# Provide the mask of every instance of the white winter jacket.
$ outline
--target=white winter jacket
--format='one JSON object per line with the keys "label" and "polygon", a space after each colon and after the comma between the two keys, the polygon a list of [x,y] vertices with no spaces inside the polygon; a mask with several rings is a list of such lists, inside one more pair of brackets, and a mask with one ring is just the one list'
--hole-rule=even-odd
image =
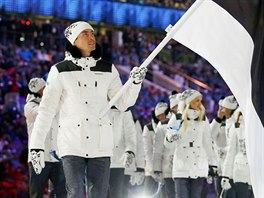
{"label": "white winter jacket", "polygon": [[143,134],[142,128],[138,120],[135,122],[135,126],[137,133],[137,142],[136,159],[136,167],[139,168],[144,169],[145,165],[144,153],[143,148],[143,136],[142,132]]}
{"label": "white winter jacket", "polygon": [[227,151],[230,140],[230,128],[234,123],[235,122],[234,115],[231,116],[231,117],[224,122],[220,122],[215,119],[214,118],[210,125],[211,130],[211,134],[213,141],[214,145],[214,149],[216,153],[217,157],[218,174],[221,176],[222,174],[224,162],[227,154]]}
{"label": "white winter jacket", "polygon": [[[39,111],[32,134],[30,145],[30,149],[44,149],[44,140],[50,128],[58,107],[60,116],[59,120],[58,143],[59,156],[71,155],[89,158],[108,156],[112,156],[113,142],[112,123],[109,117],[109,112],[104,117],[100,118],[100,113],[106,106],[111,98],[118,92],[122,85],[119,75],[114,65],[108,63],[102,60],[96,60],[90,57],[80,59],[77,66],[71,61],[65,60],[53,66],[49,73],[46,86],[39,109]],[[124,111],[135,103],[142,85],[136,85],[132,83],[125,93],[120,98],[115,105],[119,110]]]}
{"label": "white winter jacket", "polygon": [[230,137],[230,144],[227,151],[227,155],[223,166],[223,176],[230,177],[228,178],[233,178],[234,182],[240,182],[247,183],[251,186],[250,173],[245,143],[245,126],[244,121],[242,116],[240,116],[239,124],[235,124],[235,123],[231,126],[230,131],[231,136]]}
{"label": "white winter jacket", "polygon": [[113,168],[124,168],[123,160],[123,156],[126,151],[132,151],[135,155],[136,153],[136,139],[137,133],[135,128],[135,124],[131,113],[130,111],[125,112],[121,112],[117,110],[111,110],[111,114],[113,124],[114,144],[113,155],[111,158],[111,163],[110,167]]}
{"label": "white winter jacket", "polygon": [[[195,121],[198,117],[193,117],[188,120],[188,125],[185,132],[182,127],[178,127],[181,125],[182,121],[181,119],[177,119],[174,114],[169,121],[167,129],[171,127],[175,127],[180,129],[179,132],[181,134],[181,138],[175,141],[175,149],[173,163],[173,178],[189,178],[208,177],[208,165],[216,165],[216,157],[212,147],[212,141],[209,123],[205,117],[203,121]],[[167,134],[171,131],[167,130]],[[188,112],[193,111],[192,109]]]}
{"label": "white winter jacket", "polygon": [[[24,114],[26,118],[28,137],[28,142],[30,142],[33,128],[36,118],[38,114],[38,110],[41,99],[42,98],[36,97],[32,94],[28,94],[24,108]],[[50,162],[59,162],[55,158],[50,155],[51,150],[52,151],[57,151],[57,139],[58,127],[58,123],[57,119],[54,119],[50,130],[47,135],[45,140],[44,159],[45,161]],[[30,152],[28,152],[28,163],[30,160]]]}
{"label": "white winter jacket", "polygon": [[173,156],[174,156],[175,147],[175,143],[171,143],[164,145],[164,140],[166,135],[167,129],[167,125],[169,121],[169,117],[163,121],[159,122],[157,126],[154,144],[153,149],[153,171],[161,171],[163,175],[163,178],[172,178]]}

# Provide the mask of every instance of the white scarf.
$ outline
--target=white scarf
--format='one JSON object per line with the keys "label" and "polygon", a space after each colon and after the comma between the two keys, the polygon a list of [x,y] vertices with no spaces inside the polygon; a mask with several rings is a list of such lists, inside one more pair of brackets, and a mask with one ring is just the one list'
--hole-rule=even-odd
{"label": "white scarf", "polygon": [[85,66],[90,67],[94,67],[96,64],[97,60],[96,60],[92,57],[88,57],[74,58],[67,50],[65,53],[65,59],[63,60],[67,60],[71,61],[78,66],[82,67],[83,68],[87,67]]}
{"label": "white scarf", "polygon": [[187,116],[190,120],[194,120],[198,118],[200,114],[200,110],[189,109],[187,113]]}

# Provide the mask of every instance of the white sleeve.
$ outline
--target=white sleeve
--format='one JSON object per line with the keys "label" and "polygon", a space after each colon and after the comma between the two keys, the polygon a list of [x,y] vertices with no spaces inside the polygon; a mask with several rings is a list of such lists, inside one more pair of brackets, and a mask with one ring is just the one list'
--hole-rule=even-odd
{"label": "white sleeve", "polygon": [[143,129],[143,143],[145,159],[146,164],[145,169],[147,171],[152,171],[152,164],[153,148],[153,135],[150,134],[155,132],[153,131],[149,131],[148,127],[145,125]]}
{"label": "white sleeve", "polygon": [[139,122],[137,121],[135,124],[137,132],[137,143],[136,160],[136,166],[137,168],[141,168],[144,169],[145,165],[144,152],[142,152],[143,142],[143,137],[142,132],[143,132]]}
{"label": "white sleeve", "polygon": [[[128,109],[130,107],[134,105],[138,97],[140,89],[141,89],[141,84],[136,85],[132,83],[124,93],[120,97],[115,105],[120,111],[124,111]],[[122,86],[122,83],[120,79],[119,74],[117,70],[113,64],[112,66],[112,71],[114,75],[113,81],[112,82],[108,91],[108,96],[110,100],[121,88]]]}
{"label": "white sleeve", "polygon": [[233,178],[233,170],[235,157],[237,150],[237,136],[236,131],[234,125],[232,125],[230,129],[230,133],[231,135],[230,139],[230,143],[228,147],[227,154],[227,155],[224,162],[223,167],[223,171],[222,175],[231,178]]}
{"label": "white sleeve", "polygon": [[124,112],[124,125],[123,123],[124,130],[125,144],[126,146],[125,151],[132,151],[135,155],[136,153],[136,149],[137,133],[135,128],[135,124],[133,119],[132,114],[129,110],[128,112]]}
{"label": "white sleeve", "polygon": [[29,145],[29,149],[43,149],[44,151],[45,145],[46,144],[44,144],[46,136],[50,130],[52,122],[56,114],[57,108],[58,107],[62,91],[62,87],[61,83],[59,79],[59,73],[56,67],[52,66],[50,71],[48,77],[45,89],[44,90],[41,102],[39,108],[38,116],[37,116],[31,136],[31,140]]}
{"label": "white sleeve", "polygon": [[24,107],[24,114],[26,118],[26,119],[31,120],[35,120],[37,115],[38,115],[38,109],[39,105],[33,102],[30,102],[30,101],[26,103]]}
{"label": "white sleeve", "polygon": [[203,137],[203,143],[205,150],[207,154],[208,160],[209,165],[213,165],[217,166],[216,154],[213,149],[213,146],[212,141],[213,141],[211,136],[211,132],[208,120],[206,119],[207,120],[203,121],[205,123]]}
{"label": "white sleeve", "polygon": [[162,160],[164,148],[164,138],[165,138],[163,130],[162,131],[163,127],[160,121],[157,127],[154,141],[153,148],[153,171],[162,171]]}
{"label": "white sleeve", "polygon": [[222,147],[221,148],[226,146],[227,145],[227,141],[225,131],[225,127],[221,127],[221,123],[218,123],[214,118],[210,125],[211,131],[211,135],[213,140],[218,147]]}

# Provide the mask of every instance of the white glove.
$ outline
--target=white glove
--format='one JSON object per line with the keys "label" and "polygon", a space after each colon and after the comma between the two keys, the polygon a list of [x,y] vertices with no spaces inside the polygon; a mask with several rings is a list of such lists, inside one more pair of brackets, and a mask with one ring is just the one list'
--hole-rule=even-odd
{"label": "white glove", "polygon": [[126,170],[131,171],[136,171],[136,167],[135,156],[133,152],[129,151],[128,151],[124,153],[123,158],[123,164]]}
{"label": "white glove", "polygon": [[147,69],[146,67],[140,67],[140,68],[136,66],[135,67],[134,66],[132,70],[131,70],[129,78],[133,78],[132,79],[135,84],[143,83],[142,82],[144,79],[146,75]]}
{"label": "white glove", "polygon": [[171,142],[176,141],[180,139],[181,139],[181,135],[174,132],[175,133],[171,132],[168,132],[166,135],[166,140],[171,143]]}
{"label": "white glove", "polygon": [[160,172],[154,172],[152,176],[154,180],[158,183],[160,183],[164,184],[164,180],[162,172],[158,171]]}
{"label": "white glove", "polygon": [[129,181],[132,186],[137,185],[142,185],[144,180],[145,176],[144,172],[134,172],[130,177],[130,181]]}
{"label": "white glove", "polygon": [[229,181],[229,178],[222,178],[221,183],[221,187],[226,190],[230,189],[231,187],[231,185]]}
{"label": "white glove", "polygon": [[167,127],[166,139],[169,143],[170,142],[176,141],[180,139],[181,139],[181,134],[179,134],[179,131],[181,127],[182,123],[183,122],[181,122],[179,127],[173,126],[172,126],[168,128]]}
{"label": "white glove", "polygon": [[42,150],[31,150],[30,153],[30,159],[33,167],[36,174],[40,174],[42,170],[45,166],[44,157],[44,151]]}

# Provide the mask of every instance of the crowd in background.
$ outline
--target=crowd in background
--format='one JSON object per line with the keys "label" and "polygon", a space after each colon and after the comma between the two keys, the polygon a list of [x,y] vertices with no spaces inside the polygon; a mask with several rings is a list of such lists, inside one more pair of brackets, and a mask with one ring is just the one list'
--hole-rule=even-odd
{"label": "crowd in background", "polygon": [[[27,89],[27,84],[30,78],[37,77],[44,77],[48,72],[51,66],[55,63],[64,59],[64,40],[63,31],[69,22],[65,21],[43,21],[25,20],[18,17],[3,15],[0,18],[0,107],[0,120],[1,124],[0,139],[0,177],[1,187],[0,191],[8,189],[13,193],[20,193],[21,196],[27,192],[27,132],[25,118],[23,114],[23,108],[28,90]],[[161,52],[155,60],[149,65],[149,70],[156,71],[183,84],[181,92],[188,87],[200,90],[204,93],[204,100],[210,119],[216,111],[217,105],[215,102],[223,95],[227,95],[229,90],[215,69],[203,59],[196,55],[192,52],[174,41],[171,41]],[[151,32],[129,27],[118,28],[117,30],[110,28],[106,29],[102,26],[98,26],[96,38],[103,48],[104,52],[104,58],[112,62],[116,65],[121,65],[130,67],[136,65],[140,65],[166,35],[160,32]],[[144,125],[150,121],[153,108],[157,102],[163,99],[167,100],[169,94],[153,86],[144,86],[141,91],[137,102],[133,110],[133,116]],[[213,91],[201,89],[197,85],[192,82],[188,81],[177,72],[183,73],[204,83],[209,85]],[[112,36],[117,32],[122,32],[121,44],[114,43]],[[166,66],[175,68],[177,73],[168,70]],[[122,76],[124,83],[128,77]],[[31,24],[26,25],[27,21]]]}

